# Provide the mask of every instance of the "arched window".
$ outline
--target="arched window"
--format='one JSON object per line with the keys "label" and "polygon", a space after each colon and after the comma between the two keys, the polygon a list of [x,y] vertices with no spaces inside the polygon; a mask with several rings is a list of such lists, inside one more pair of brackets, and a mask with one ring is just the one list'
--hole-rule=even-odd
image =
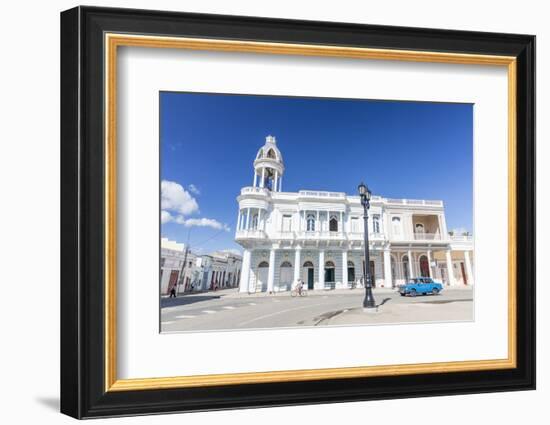
{"label": "arched window", "polygon": [[268,268],[269,266],[268,262],[264,261],[262,261],[258,266],[258,268]]}
{"label": "arched window", "polygon": [[308,214],[307,217],[307,231],[315,231],[315,216],[312,214]]}
{"label": "arched window", "polygon": [[313,268],[314,266],[312,262],[310,261],[306,261],[303,265],[304,268]]}
{"label": "arched window", "polygon": [[325,263],[325,267],[328,268],[334,268],[335,266],[334,262],[330,261],[328,261]]}
{"label": "arched window", "polygon": [[424,225],[421,223],[417,223],[415,226],[415,233],[423,234],[425,231]]}
{"label": "arched window", "polygon": [[273,149],[269,149],[269,151],[267,153],[267,157],[272,159],[276,159],[276,155],[274,150]]}
{"label": "arched window", "polygon": [[394,235],[400,235],[401,233],[401,219],[398,217],[393,217],[392,219],[392,223],[393,231]]}
{"label": "arched window", "polygon": [[380,216],[378,215],[373,215],[373,233],[380,233]]}
{"label": "arched window", "polygon": [[337,232],[338,230],[338,220],[336,216],[332,215],[330,218],[329,225],[329,231],[333,232]]}

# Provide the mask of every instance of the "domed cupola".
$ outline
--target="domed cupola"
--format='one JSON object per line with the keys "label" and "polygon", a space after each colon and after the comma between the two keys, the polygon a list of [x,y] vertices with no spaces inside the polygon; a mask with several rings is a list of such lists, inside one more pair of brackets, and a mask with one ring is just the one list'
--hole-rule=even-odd
{"label": "domed cupola", "polygon": [[270,135],[266,137],[266,143],[259,149],[254,162],[254,187],[264,187],[274,192],[279,192],[282,188],[282,177],[284,170],[283,158],[276,144],[276,138]]}

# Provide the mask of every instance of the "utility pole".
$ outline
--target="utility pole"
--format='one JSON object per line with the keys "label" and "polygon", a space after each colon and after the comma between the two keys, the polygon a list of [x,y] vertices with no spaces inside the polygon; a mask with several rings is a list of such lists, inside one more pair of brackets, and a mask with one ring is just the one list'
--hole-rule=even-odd
{"label": "utility pole", "polygon": [[185,245],[185,251],[183,263],[180,272],[180,274],[176,288],[176,296],[180,295],[179,294],[179,288],[183,282],[185,269],[186,268],[188,252],[189,252],[189,243],[191,228],[188,230],[187,241]]}

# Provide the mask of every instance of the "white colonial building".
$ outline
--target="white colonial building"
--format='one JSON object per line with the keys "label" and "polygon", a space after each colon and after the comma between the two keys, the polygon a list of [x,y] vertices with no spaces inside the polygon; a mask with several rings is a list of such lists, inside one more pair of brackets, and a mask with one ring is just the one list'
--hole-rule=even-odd
{"label": "white colonial building", "polygon": [[[284,172],[283,156],[277,147],[275,137],[267,136],[265,145],[260,148],[254,162],[253,186],[242,188],[238,198],[239,210],[235,240],[244,248],[239,292],[273,292],[287,290],[301,277],[308,289],[323,290],[361,285],[364,270],[363,209],[358,196],[350,196],[345,193],[308,190],[282,192],[282,179]],[[430,276],[448,285],[473,285],[473,241],[470,235],[448,235],[443,202],[438,200],[391,199],[372,195],[369,213],[369,236],[370,268],[375,287],[391,288],[415,276]]]}
{"label": "white colonial building", "polygon": [[161,237],[160,276],[160,290],[162,295],[168,295],[174,287],[178,294],[186,292],[207,291],[215,287],[219,289],[236,287],[240,280],[242,258],[239,254],[223,251],[214,252],[210,254],[198,255],[193,252],[183,244]]}
{"label": "white colonial building", "polygon": [[[173,241],[166,238],[161,238],[160,274],[160,291],[162,295],[169,294],[172,288],[176,288],[177,293],[183,292],[190,286],[193,276],[193,270],[196,257],[184,244]],[[183,272],[183,278],[180,278]]]}
{"label": "white colonial building", "polygon": [[193,280],[193,289],[203,291],[214,289],[215,286],[218,289],[236,287],[240,279],[242,259],[240,255],[228,252],[220,251],[206,255],[202,255],[197,258],[195,265],[195,277]]}

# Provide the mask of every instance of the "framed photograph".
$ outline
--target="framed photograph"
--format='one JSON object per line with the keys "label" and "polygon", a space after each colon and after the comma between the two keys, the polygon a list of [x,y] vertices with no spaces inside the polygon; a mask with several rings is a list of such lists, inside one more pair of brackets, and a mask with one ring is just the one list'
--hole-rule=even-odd
{"label": "framed photograph", "polygon": [[78,7],[61,13],[61,189],[62,193],[61,370],[61,412],[82,418],[535,389],[535,36],[119,9]]}

